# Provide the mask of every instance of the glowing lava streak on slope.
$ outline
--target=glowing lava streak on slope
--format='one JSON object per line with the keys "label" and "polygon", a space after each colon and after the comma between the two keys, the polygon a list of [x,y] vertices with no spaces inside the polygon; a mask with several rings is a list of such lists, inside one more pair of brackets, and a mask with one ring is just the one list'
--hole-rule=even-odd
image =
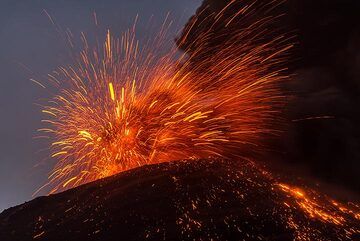
{"label": "glowing lava streak on slope", "polygon": [[[60,94],[56,95],[42,111],[49,117],[44,122],[50,126],[40,130],[56,140],[52,143],[53,155],[58,161],[49,178],[49,183],[53,188],[51,193],[73,187],[126,170],[144,165],[182,159],[193,159],[215,157],[231,158],[236,157],[248,158],[261,149],[262,139],[277,133],[276,121],[283,98],[278,86],[286,77],[284,65],[287,53],[291,46],[289,38],[282,34],[274,34],[270,26],[275,17],[268,16],[251,5],[239,10],[229,18],[225,17],[228,6],[219,14],[208,18],[213,24],[186,48],[192,49],[189,55],[186,50],[180,57],[175,46],[167,53],[161,55],[168,24],[164,24],[154,41],[142,47],[135,38],[134,28],[128,31],[119,39],[113,38],[109,31],[103,48],[91,50],[84,37],[84,49],[80,54],[76,66],[62,67],[50,75],[50,79],[60,90]],[[220,47],[208,46],[208,39],[217,37],[212,34],[217,22],[224,22],[233,35]],[[236,17],[241,19],[242,26],[232,26]],[[193,26],[197,25],[197,19],[193,19]],[[202,53],[202,57],[198,60],[198,53]]]}

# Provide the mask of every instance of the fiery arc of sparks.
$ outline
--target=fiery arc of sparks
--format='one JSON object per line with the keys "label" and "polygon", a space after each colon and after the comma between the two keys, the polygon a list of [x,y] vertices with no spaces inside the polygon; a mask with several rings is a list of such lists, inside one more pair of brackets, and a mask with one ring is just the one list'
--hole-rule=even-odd
{"label": "fiery arc of sparks", "polygon": [[[52,185],[52,193],[73,187],[143,165],[170,161],[178,159],[193,159],[215,157],[231,158],[236,157],[248,158],[261,148],[263,138],[275,133],[277,129],[274,124],[279,112],[278,107],[283,98],[278,86],[280,82],[287,78],[283,66],[287,52],[292,46],[284,35],[277,35],[269,40],[260,37],[273,34],[267,26],[271,23],[272,17],[265,17],[249,20],[254,14],[252,6],[246,6],[228,19],[223,14],[227,8],[220,15],[208,17],[214,24],[197,36],[184,53],[179,56],[175,45],[168,53],[158,56],[162,51],[166,29],[165,22],[159,34],[149,46],[140,47],[139,42],[135,39],[134,28],[124,33],[120,39],[113,38],[108,30],[103,50],[86,48],[81,52],[75,66],[62,67],[50,75],[50,80],[60,86],[60,91],[44,108],[43,113],[48,116],[44,122],[51,125],[41,130],[55,139],[51,146],[53,151],[52,157],[58,161],[50,176],[48,185]],[[230,30],[235,18],[241,18],[244,26],[232,28],[232,36],[220,47],[211,47],[207,43],[218,23],[224,22]],[[192,28],[185,30],[183,36],[187,36]]]}

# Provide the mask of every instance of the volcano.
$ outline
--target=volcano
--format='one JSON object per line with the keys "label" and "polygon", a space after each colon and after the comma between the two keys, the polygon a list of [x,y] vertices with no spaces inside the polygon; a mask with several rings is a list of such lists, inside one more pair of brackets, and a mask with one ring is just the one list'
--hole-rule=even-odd
{"label": "volcano", "polygon": [[248,161],[235,161],[214,159],[196,161],[192,160],[172,162],[140,167],[57,194],[38,198],[26,203],[6,210],[0,214],[0,241],[15,240],[127,240],[300,240],[304,239],[319,240],[342,240],[359,238],[359,214],[348,207],[309,191],[292,189],[290,184],[281,184],[278,176],[274,176],[257,165]]}

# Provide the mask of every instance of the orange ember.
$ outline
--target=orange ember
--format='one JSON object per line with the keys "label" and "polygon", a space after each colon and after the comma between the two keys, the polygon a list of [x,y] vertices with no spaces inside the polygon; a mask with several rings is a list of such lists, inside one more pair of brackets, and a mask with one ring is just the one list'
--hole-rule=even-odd
{"label": "orange ember", "polygon": [[[73,187],[143,165],[165,162],[180,159],[193,159],[215,157],[229,158],[234,157],[249,158],[261,148],[263,138],[275,134],[277,130],[276,123],[279,107],[283,99],[277,85],[287,77],[283,67],[286,54],[291,45],[286,37],[278,34],[274,36],[267,26],[272,23],[273,17],[254,17],[254,10],[250,5],[236,12],[231,18],[226,18],[222,15],[210,16],[209,21],[213,23],[208,30],[199,35],[183,54],[178,54],[175,46],[167,53],[160,56],[166,28],[166,23],[153,43],[142,47],[135,38],[134,29],[128,31],[119,39],[113,38],[109,31],[103,48],[91,50],[84,38],[85,46],[78,59],[76,66],[62,67],[50,75],[50,79],[60,90],[43,110],[47,117],[44,121],[50,126],[41,130],[55,139],[51,145],[57,164],[49,177],[52,188],[51,193]],[[240,28],[232,28],[232,36],[220,47],[207,46],[207,39],[214,38],[212,31],[219,22],[225,23],[230,30],[235,18],[240,18],[243,24]],[[197,20],[193,19],[194,27]]]}

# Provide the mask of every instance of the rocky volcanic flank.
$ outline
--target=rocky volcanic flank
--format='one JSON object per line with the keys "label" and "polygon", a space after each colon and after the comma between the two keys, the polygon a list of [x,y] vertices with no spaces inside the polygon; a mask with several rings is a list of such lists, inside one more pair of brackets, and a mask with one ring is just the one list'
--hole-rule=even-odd
{"label": "rocky volcanic flank", "polygon": [[[290,185],[281,183],[278,177],[274,177],[254,164],[244,161],[203,160],[201,161],[182,161],[142,167],[91,183],[57,194],[39,198],[21,205],[9,209],[0,214],[0,240],[49,240],[53,241],[76,240],[244,240],[289,240],[305,238],[312,240],[342,240],[359,238],[359,221],[349,212],[340,211],[335,205],[329,204],[319,195],[315,196],[309,191],[302,193],[310,202],[289,190]],[[301,205],[314,209],[312,214],[309,210],[302,209]],[[332,215],[337,219],[332,219],[325,215]]]}

